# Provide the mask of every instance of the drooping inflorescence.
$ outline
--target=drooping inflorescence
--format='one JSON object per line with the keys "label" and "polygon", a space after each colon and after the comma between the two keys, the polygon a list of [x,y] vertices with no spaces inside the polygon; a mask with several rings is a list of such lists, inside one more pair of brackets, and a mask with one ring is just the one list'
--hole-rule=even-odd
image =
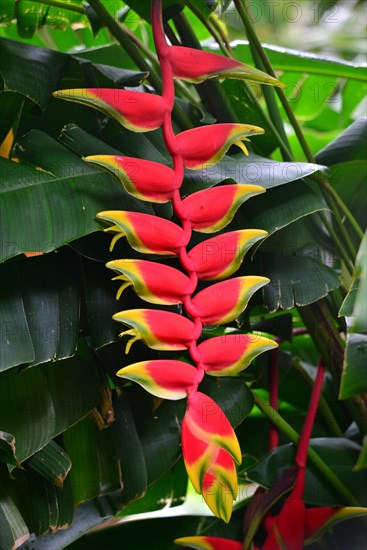
{"label": "drooping inflorescence", "polygon": [[[216,76],[223,78],[241,78],[272,85],[281,85],[278,81],[261,72],[235,60],[189,48],[168,45],[162,23],[161,0],[152,0],[152,21],[154,40],[162,72],[162,95],[155,95],[147,92],[106,89],[66,90],[55,92],[56,97],[89,105],[104,112],[132,131],[144,133],[161,127],[165,145],[172,159],[171,168],[149,160],[121,156],[99,155],[87,157],[86,161],[100,166],[116,175],[129,193],[141,200],[161,203],[172,201],[174,212],[179,224],[156,216],[136,212],[112,210],[99,213],[98,218],[110,224],[106,230],[114,234],[111,249],[120,237],[126,237],[131,247],[142,253],[178,257],[182,270],[151,260],[120,259],[109,262],[106,266],[117,273],[116,279],[123,281],[117,296],[129,285],[146,302],[166,306],[182,304],[183,314],[161,309],[133,309],[116,313],[112,318],[128,327],[122,334],[130,336],[126,352],[138,338],[152,349],[164,351],[188,350],[192,364],[180,360],[164,359],[141,361],[120,370],[117,375],[138,383],[153,395],[168,399],[187,399],[187,409],[183,420],[181,436],[183,456],[189,477],[196,490],[201,493],[214,514],[228,522],[237,493],[237,477],[235,463],[241,463],[241,450],[233,428],[218,405],[198,389],[205,374],[217,376],[234,375],[246,368],[255,356],[277,346],[276,342],[260,335],[226,335],[201,341],[203,325],[219,325],[232,322],[241,314],[253,294],[270,281],[266,277],[256,276],[229,277],[236,272],[250,247],[267,235],[261,228],[222,232],[191,247],[192,232],[213,233],[223,230],[230,222],[241,204],[249,198],[264,192],[262,187],[240,183],[201,190],[183,198],[180,193],[185,169],[196,170],[219,162],[231,145],[237,145],[247,154],[244,142],[250,136],[264,133],[261,128],[245,124],[225,123],[194,128],[175,135],[172,124],[172,112],[174,105],[174,77],[197,83]],[[198,281],[215,282],[196,292]]]}

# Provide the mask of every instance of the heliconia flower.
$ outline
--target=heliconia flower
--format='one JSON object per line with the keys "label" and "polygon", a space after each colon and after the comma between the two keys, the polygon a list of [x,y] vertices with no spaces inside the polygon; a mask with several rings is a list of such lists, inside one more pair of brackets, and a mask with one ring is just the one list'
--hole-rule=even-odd
{"label": "heliconia flower", "polygon": [[117,372],[117,376],[136,382],[142,386],[147,391],[153,395],[161,398],[173,400],[181,399],[186,397],[189,390],[195,383],[197,373],[197,369],[191,365],[182,361],[172,360],[148,360],[133,364],[123,368]]}
{"label": "heliconia flower", "polygon": [[[218,454],[214,462],[210,466],[207,473],[207,483],[209,483],[208,476],[212,476],[214,479],[219,481],[224,484],[226,488],[226,492],[230,494],[234,500],[237,496],[238,490],[237,473],[235,468],[233,459],[226,450],[220,449]],[[206,481],[204,477],[203,485],[205,490],[205,485]]]}
{"label": "heliconia flower", "polygon": [[179,538],[174,541],[176,544],[196,550],[242,550],[242,543],[238,541],[223,538],[219,537],[199,536],[188,536]]}
{"label": "heliconia flower", "polygon": [[196,314],[202,323],[207,325],[214,324],[221,324],[230,323],[239,316],[246,307],[249,300],[256,291],[270,282],[269,278],[258,276],[244,276],[223,281],[210,286],[196,294],[192,300],[192,304],[196,310]]}
{"label": "heliconia flower", "polygon": [[179,153],[183,160],[185,167],[193,170],[202,168],[208,164],[212,165],[220,161],[231,145],[236,145],[241,148],[246,155],[248,155],[247,149],[242,142],[247,140],[247,136],[258,135],[264,133],[263,129],[259,127],[250,125],[234,123],[221,123],[223,124],[209,125],[195,128],[179,133],[176,137]]}
{"label": "heliconia flower", "polygon": [[116,299],[119,299],[122,293],[128,286],[132,285],[137,295],[146,301],[155,304],[170,305],[182,303],[184,299],[188,294],[190,289],[190,279],[184,274],[178,270],[160,263],[143,260],[125,259],[121,260],[114,260],[107,263],[106,267],[122,274],[112,279],[125,281],[120,287],[117,294]]}
{"label": "heliconia flower", "polygon": [[232,456],[225,450],[221,448],[212,442],[205,441],[197,437],[193,430],[187,415],[185,415],[182,425],[181,433],[182,449],[185,466],[189,477],[195,489],[202,494],[208,505],[215,515],[228,522],[231,516],[233,500],[237,495],[238,486],[237,479],[237,474]]}
{"label": "heliconia flower", "polygon": [[109,155],[95,155],[86,157],[83,160],[89,163],[97,165],[113,173],[121,182],[129,193],[139,199],[159,203],[163,203],[170,200],[175,190],[179,188],[180,184],[175,173],[171,168],[156,162],[129,157]]}
{"label": "heliconia flower", "polygon": [[201,493],[203,480],[206,473],[210,466],[218,455],[220,449],[218,446],[214,445],[195,437],[188,425],[186,417],[184,417],[181,428],[181,436],[182,452],[188,476],[193,486],[198,493]]}
{"label": "heliconia flower", "polygon": [[242,459],[241,450],[235,433],[230,423],[221,409],[210,397],[200,392],[196,392],[189,395],[188,407],[184,419],[188,428],[196,438],[208,443],[219,447],[227,451],[233,457],[236,462],[241,463]]}
{"label": "heliconia flower", "polygon": [[251,197],[265,192],[264,188],[255,185],[239,184],[231,185],[219,186],[202,190],[190,195],[182,201],[186,209],[186,214],[194,230],[201,232],[208,233],[218,231],[230,223],[241,204]]}
{"label": "heliconia flower", "polygon": [[106,229],[107,232],[114,232],[117,234],[113,237],[110,248],[111,252],[117,240],[121,237],[126,236],[131,247],[140,252],[145,253],[151,253],[163,255],[176,255],[181,247],[187,243],[183,243],[183,229],[176,224],[167,220],[154,215],[125,211],[105,211],[97,214],[97,218],[113,223],[114,225]]}
{"label": "heliconia flower", "polygon": [[292,493],[286,500],[280,512],[269,525],[269,533],[262,547],[262,550],[303,550],[304,546],[305,520],[305,515],[306,509],[302,498],[292,498]]}
{"label": "heliconia flower", "polygon": [[199,344],[198,349],[201,357],[200,362],[207,374],[217,376],[230,376],[238,373],[247,368],[253,359],[260,354],[266,351],[276,348],[279,345],[274,341],[268,338],[254,334],[230,334],[211,338]]}
{"label": "heliconia flower", "polygon": [[195,271],[199,279],[204,280],[218,280],[223,279],[233,274],[239,267],[247,251],[257,242],[262,239],[267,235],[266,231],[255,229],[245,229],[221,234],[204,241],[192,248],[188,254],[193,263],[192,270]]}
{"label": "heliconia flower", "polygon": [[161,96],[134,90],[129,90],[102,88],[90,88],[86,89],[70,89],[54,91],[53,95],[57,98],[79,103],[92,107],[115,119],[123,126],[135,132],[145,132],[157,129],[161,126],[168,111],[167,105],[165,101]]}
{"label": "heliconia flower", "polygon": [[168,56],[174,77],[195,83],[199,83],[209,78],[217,77],[224,78],[229,78],[244,79],[248,81],[277,86],[284,87],[284,84],[274,78],[259,70],[231,58],[225,57],[221,55],[196,49],[180,46],[171,46],[168,51]]}
{"label": "heliconia flower", "polygon": [[196,340],[198,336],[195,332],[195,326],[193,322],[186,318],[175,313],[165,311],[145,309],[133,309],[120,312],[113,315],[113,319],[126,325],[132,328],[121,333],[121,336],[128,335],[132,337],[128,342],[126,346],[126,353],[128,353],[133,343],[140,339],[150,348],[158,350],[178,350],[187,349],[192,342]]}
{"label": "heliconia flower", "polygon": [[[226,523],[228,523],[231,517],[233,505],[233,497],[229,488],[225,482],[214,475],[213,476],[210,469],[204,477],[202,495],[208,506],[214,514]],[[233,461],[231,458],[233,468],[234,468]]]}

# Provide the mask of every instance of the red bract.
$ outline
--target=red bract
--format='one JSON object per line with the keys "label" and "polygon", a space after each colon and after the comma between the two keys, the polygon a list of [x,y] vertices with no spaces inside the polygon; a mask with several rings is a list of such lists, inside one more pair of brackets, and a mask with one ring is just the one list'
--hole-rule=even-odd
{"label": "red bract", "polygon": [[199,83],[209,78],[217,77],[228,78],[244,79],[249,81],[283,87],[283,84],[274,78],[256,69],[234,59],[225,57],[217,54],[180,46],[171,46],[168,51],[168,57],[174,76],[194,83]]}
{"label": "red bract", "polygon": [[84,158],[86,162],[97,165],[113,173],[123,184],[126,190],[132,195],[142,200],[163,203],[171,199],[175,190],[179,188],[180,183],[177,179],[175,172],[170,168],[161,164],[147,160],[128,157],[108,155],[97,155]]}
{"label": "red bract", "polygon": [[190,365],[181,361],[169,360],[152,360],[139,362],[123,368],[117,372],[117,376],[131,380],[136,382],[146,389],[149,393],[161,398],[176,400],[186,397],[187,393],[196,381],[197,369]]}
{"label": "red bract", "polygon": [[176,255],[185,244],[184,237],[184,233],[181,227],[167,220],[148,214],[124,211],[105,211],[97,214],[98,218],[114,224],[104,231],[116,232],[111,243],[110,250],[112,250],[117,240],[125,235],[131,247],[140,252],[145,253],[152,253],[164,255]]}
{"label": "red bract", "polygon": [[241,463],[242,459],[241,452],[237,438],[231,425],[221,408],[208,396],[200,392],[191,393],[188,403],[188,407],[184,419],[188,428],[196,438],[210,444],[215,445],[229,452],[236,462]]}
{"label": "red bract", "polygon": [[217,283],[208,287],[197,294],[192,300],[195,313],[203,324],[223,324],[231,322],[239,316],[246,307],[249,300],[256,291],[269,282],[268,278],[256,276],[244,276]]}
{"label": "red bract", "polygon": [[132,310],[126,310],[113,315],[113,319],[133,328],[120,333],[126,335],[133,337],[126,346],[126,354],[134,342],[141,339],[148,347],[158,350],[179,350],[186,349],[196,340],[198,336],[196,332],[194,323],[184,317],[177,314],[165,311],[145,309],[136,309]]}
{"label": "red bract", "polygon": [[211,125],[194,128],[183,132],[177,135],[177,142],[179,153],[185,166],[190,169],[201,169],[207,165],[213,165],[220,161],[231,145],[236,145],[242,149],[247,156],[248,150],[242,142],[247,140],[249,136],[262,134],[264,131],[262,128],[250,125],[231,123],[222,123],[224,124]]}
{"label": "red bract", "polygon": [[191,249],[188,255],[192,263],[192,270],[196,273],[198,278],[204,280],[220,280],[233,274],[239,267],[247,251],[257,242],[267,236],[267,232],[262,230],[249,229],[225,233],[204,241]]}
{"label": "red bract", "polygon": [[245,369],[255,357],[262,353],[278,346],[276,342],[265,337],[253,334],[248,335],[244,334],[229,334],[209,339],[199,344],[198,348],[200,355],[201,364],[208,374],[216,376],[227,376],[236,374]]}
{"label": "red bract", "polygon": [[241,457],[237,439],[230,424],[217,404],[205,395],[197,392],[190,394],[188,408],[183,421],[181,433],[182,448],[184,460],[189,477],[195,489],[202,494],[209,507],[215,515],[228,522],[231,516],[233,499],[237,497],[237,476],[233,458],[240,462]]}
{"label": "red bract", "polygon": [[132,90],[128,90],[101,88],[89,88],[87,89],[72,89],[55,91],[53,94],[57,98],[79,103],[92,107],[115,119],[123,126],[135,132],[144,132],[157,129],[162,125],[168,110],[165,100],[160,96]]}
{"label": "red bract", "polygon": [[143,260],[123,259],[125,260],[115,260],[107,263],[105,266],[121,274],[113,279],[124,281],[117,293],[117,300],[128,286],[132,285],[137,295],[141,298],[148,302],[158,304],[169,305],[182,303],[190,290],[190,280],[186,275],[174,268],[154,262]]}
{"label": "red bract", "polygon": [[186,216],[190,221],[192,228],[196,231],[207,233],[218,231],[230,223],[241,204],[253,196],[263,193],[266,189],[254,185],[239,184],[233,185],[220,186],[203,190],[190,195],[182,201],[186,209]]}

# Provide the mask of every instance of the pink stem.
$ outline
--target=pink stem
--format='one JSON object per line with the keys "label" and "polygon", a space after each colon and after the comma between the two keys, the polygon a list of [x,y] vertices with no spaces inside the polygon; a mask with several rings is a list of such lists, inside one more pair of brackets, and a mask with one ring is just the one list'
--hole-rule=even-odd
{"label": "pink stem", "polygon": [[322,390],[323,381],[325,372],[325,367],[321,359],[319,363],[315,381],[313,387],[306,417],[295,457],[295,464],[300,468],[306,468],[307,453],[312,432],[316,416],[318,406]]}
{"label": "pink stem", "polygon": [[[269,404],[274,410],[278,410],[278,374],[279,354],[278,347],[270,352],[270,361],[269,384]],[[279,442],[279,436],[278,429],[272,424],[270,424],[269,435],[269,449],[271,450],[278,447]]]}

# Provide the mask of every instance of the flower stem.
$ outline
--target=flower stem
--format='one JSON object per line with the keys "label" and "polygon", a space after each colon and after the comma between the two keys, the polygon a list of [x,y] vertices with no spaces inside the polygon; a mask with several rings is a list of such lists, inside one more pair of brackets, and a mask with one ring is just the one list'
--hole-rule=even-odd
{"label": "flower stem", "polygon": [[[340,427],[334,415],[331,410],[327,401],[321,393],[319,403],[319,409],[320,413],[323,417],[329,428],[335,437],[343,437],[343,432]],[[311,389],[313,386],[313,381],[309,374],[296,362],[292,362],[292,367]]]}
{"label": "flower stem", "polygon": [[[342,500],[346,504],[353,506],[358,506],[358,502],[350,491],[334,473],[324,461],[312,448],[308,447],[307,452],[307,456],[324,479],[332,487]],[[296,431],[285,421],[279,413],[269,406],[269,404],[260,396],[254,392],[253,392],[255,403],[270,421],[295,444],[297,445],[300,439],[300,437]]]}
{"label": "flower stem", "polygon": [[295,464],[300,468],[305,468],[307,459],[307,453],[317,412],[319,402],[321,394],[325,371],[325,367],[322,360],[320,360],[317,371],[316,378],[313,385],[312,391],[305,421],[299,441],[295,458]]}

